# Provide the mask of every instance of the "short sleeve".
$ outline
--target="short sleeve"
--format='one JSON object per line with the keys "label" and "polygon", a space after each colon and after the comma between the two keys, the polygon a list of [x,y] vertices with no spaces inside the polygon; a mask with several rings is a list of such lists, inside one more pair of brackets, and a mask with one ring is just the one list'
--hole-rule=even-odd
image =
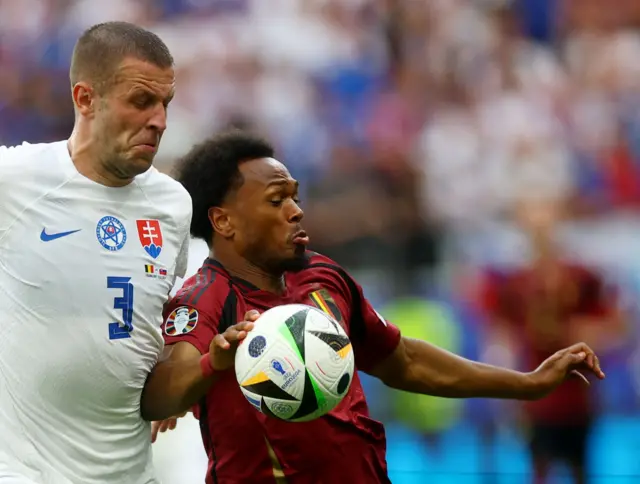
{"label": "short sleeve", "polygon": [[189,251],[191,243],[190,232],[190,228],[192,217],[192,203],[191,198],[185,191],[184,195],[183,208],[183,214],[178,221],[178,227],[182,237],[181,245],[177,256],[175,270],[175,277],[184,278],[188,269],[189,257]]}
{"label": "short sleeve", "polygon": [[[4,208],[7,204],[4,195],[6,191],[7,176],[4,172],[3,167],[8,150],[8,148],[0,145],[0,203]],[[6,219],[5,221],[3,215],[4,209],[0,214],[0,237],[4,229],[7,224]]]}
{"label": "short sleeve", "polygon": [[518,299],[518,295],[511,290],[512,283],[508,277],[502,273],[491,271],[487,271],[482,277],[479,286],[477,300],[480,310],[489,318],[490,322],[500,321],[501,322],[511,322],[519,319],[514,313],[513,305],[510,302]]}
{"label": "short sleeve", "polygon": [[495,279],[497,278],[491,273],[484,273],[480,278],[475,299],[480,309],[489,313],[496,313],[499,307],[499,291]]}
{"label": "short sleeve", "polygon": [[168,308],[164,310],[164,315],[162,328],[164,340],[166,345],[171,345],[180,342],[188,342],[198,349],[202,355],[207,352],[211,341],[217,333],[217,324],[215,319],[210,315],[197,308],[190,305],[177,305],[170,303]]}
{"label": "short sleeve", "polygon": [[617,302],[617,295],[614,288],[607,285],[601,277],[594,273],[585,271],[580,279],[580,294],[577,311],[580,314],[591,316],[606,316],[614,312]]}
{"label": "short sleeve", "polygon": [[163,321],[162,330],[165,344],[169,345],[183,341],[191,343],[203,354],[207,352],[212,339],[217,335],[225,304],[230,294],[228,280],[218,277],[216,272],[210,268],[202,268],[196,275],[188,279],[175,296],[168,302],[163,311]]}
{"label": "short sleeve", "polygon": [[[55,162],[58,155],[51,144],[43,144],[31,145],[27,143],[15,146],[0,146],[0,235],[11,226],[17,217],[21,216],[26,206],[42,195],[46,189],[46,184],[56,183],[57,166]],[[59,176],[60,183],[65,178]],[[53,173],[46,171],[49,167]],[[43,166],[47,166],[46,170]]]}
{"label": "short sleeve", "polygon": [[12,192],[13,178],[15,169],[11,166],[10,159],[15,157],[10,156],[12,152],[15,148],[3,146],[0,146],[0,237],[3,231],[11,224],[14,218],[6,208],[9,204],[10,197],[15,196]]}
{"label": "short sleeve", "polygon": [[400,329],[379,314],[365,296],[361,286],[349,276],[347,282],[350,287],[351,299],[351,320],[350,324],[351,336],[357,368],[368,373],[389,356],[397,347],[401,338]]}
{"label": "short sleeve", "polygon": [[175,275],[180,278],[184,278],[185,277],[188,265],[189,257],[190,237],[188,231],[184,237],[179,251],[176,263]]}

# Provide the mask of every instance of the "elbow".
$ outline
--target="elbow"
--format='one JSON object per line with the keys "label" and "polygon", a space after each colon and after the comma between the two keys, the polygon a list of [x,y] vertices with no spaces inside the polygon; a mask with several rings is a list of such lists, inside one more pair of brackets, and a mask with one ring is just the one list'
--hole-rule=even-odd
{"label": "elbow", "polygon": [[415,393],[436,396],[448,396],[453,393],[459,384],[459,380],[453,372],[439,371],[430,364],[425,364],[424,358],[420,357],[419,343],[402,338],[401,345],[391,358],[382,365],[374,375],[380,379],[386,386],[395,389]]}
{"label": "elbow", "polygon": [[408,369],[405,371],[392,374],[386,374],[379,378],[387,387],[398,390],[411,391],[412,385],[413,380]]}
{"label": "elbow", "polygon": [[146,421],[155,421],[162,420],[165,418],[151,402],[152,398],[151,400],[144,390],[141,399],[141,403],[140,410],[142,419]]}
{"label": "elbow", "polygon": [[171,417],[175,412],[172,413],[169,396],[164,385],[159,385],[154,377],[154,372],[152,372],[147,379],[141,395],[140,404],[140,413],[143,420],[148,421],[160,421]]}
{"label": "elbow", "polygon": [[398,378],[391,382],[389,386],[411,392],[438,397],[455,398],[460,396],[461,389],[465,387],[468,378],[460,370],[459,365],[451,365],[446,368],[432,360],[427,361],[420,357],[420,346],[411,344],[407,344],[405,348],[405,360],[402,371],[398,371]]}
{"label": "elbow", "polygon": [[407,384],[413,377],[413,373],[412,369],[414,365],[411,358],[409,346],[403,338],[394,352],[372,370],[369,373],[380,380],[387,386],[394,389],[403,390],[408,390]]}
{"label": "elbow", "polygon": [[177,411],[168,411],[169,409],[162,405],[158,405],[151,402],[147,399],[143,397],[141,401],[140,413],[143,420],[151,422],[165,420],[173,417],[180,412]]}

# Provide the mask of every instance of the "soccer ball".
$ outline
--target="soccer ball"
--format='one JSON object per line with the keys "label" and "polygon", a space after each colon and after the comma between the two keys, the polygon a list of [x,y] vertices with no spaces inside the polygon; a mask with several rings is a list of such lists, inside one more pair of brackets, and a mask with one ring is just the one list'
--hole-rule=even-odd
{"label": "soccer ball", "polygon": [[354,370],[354,355],[349,338],[338,322],[315,307],[299,304],[289,304],[272,308],[262,314],[245,340],[239,345],[235,359],[236,376],[242,392],[250,404],[265,415],[292,422],[303,422],[315,419],[329,412],[339,404],[350,388]]}

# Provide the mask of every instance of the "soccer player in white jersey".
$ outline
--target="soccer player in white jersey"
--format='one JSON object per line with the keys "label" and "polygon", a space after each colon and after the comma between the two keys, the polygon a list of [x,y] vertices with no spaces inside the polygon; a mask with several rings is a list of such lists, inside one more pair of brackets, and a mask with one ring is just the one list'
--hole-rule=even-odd
{"label": "soccer player in white jersey", "polygon": [[140,417],[141,390],[164,345],[160,328],[162,308],[177,276],[185,275],[192,200],[180,185],[151,166],[166,124],[166,110],[174,91],[173,59],[166,45],[154,34],[129,23],[111,22],[88,28],[75,47],[70,71],[75,117],[75,127],[69,139],[54,143],[0,147],[0,484],[90,484],[97,483],[146,484],[155,482],[151,458],[150,425]]}

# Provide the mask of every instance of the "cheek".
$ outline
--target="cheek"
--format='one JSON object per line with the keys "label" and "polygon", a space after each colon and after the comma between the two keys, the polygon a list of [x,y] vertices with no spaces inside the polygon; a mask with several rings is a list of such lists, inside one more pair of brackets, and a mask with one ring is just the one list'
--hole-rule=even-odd
{"label": "cheek", "polygon": [[272,252],[277,250],[283,246],[283,232],[280,224],[275,219],[267,217],[257,218],[252,221],[247,220],[242,232],[242,238],[245,245],[249,246],[256,247],[263,252]]}
{"label": "cheek", "polygon": [[239,221],[235,225],[235,237],[237,242],[244,246],[253,245],[257,239],[258,242],[261,238],[260,232],[261,228],[259,223],[254,222],[251,218],[241,217]]}
{"label": "cheek", "polygon": [[110,111],[110,112],[104,114],[101,118],[97,124],[97,127],[101,137],[109,139],[113,141],[114,138],[118,139],[117,138],[122,129],[122,121],[120,121],[121,118],[117,114]]}
{"label": "cheek", "polygon": [[275,250],[280,251],[285,250],[287,245],[288,239],[288,227],[280,221],[275,221],[269,228],[269,236],[270,246]]}

